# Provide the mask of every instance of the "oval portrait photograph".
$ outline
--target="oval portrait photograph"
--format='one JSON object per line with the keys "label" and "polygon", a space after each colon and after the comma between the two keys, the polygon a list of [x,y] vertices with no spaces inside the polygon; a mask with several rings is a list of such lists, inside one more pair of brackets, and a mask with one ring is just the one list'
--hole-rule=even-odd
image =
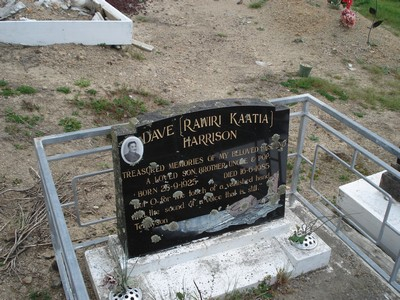
{"label": "oval portrait photograph", "polygon": [[130,136],[123,141],[121,148],[121,156],[126,163],[129,164],[134,164],[140,161],[143,155],[143,151],[144,149],[142,141],[138,138],[133,136]]}

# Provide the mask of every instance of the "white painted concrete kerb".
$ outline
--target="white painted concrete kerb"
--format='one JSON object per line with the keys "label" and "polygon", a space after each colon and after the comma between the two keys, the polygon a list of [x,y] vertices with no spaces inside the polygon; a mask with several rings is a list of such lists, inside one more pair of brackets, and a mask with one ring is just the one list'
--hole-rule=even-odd
{"label": "white painted concrete kerb", "polygon": [[[339,187],[339,195],[338,204],[344,213],[374,239],[378,239],[382,224],[388,204],[388,200],[385,200],[383,193],[378,190],[364,180],[361,179]],[[388,218],[388,223],[391,227],[385,227],[383,232],[381,248],[392,258],[396,258],[400,250],[400,203],[394,202],[391,208]],[[373,182],[379,186],[383,171],[367,177]]]}
{"label": "white painted concrete kerb", "polygon": [[40,46],[56,44],[66,44],[70,43],[88,45],[125,45],[132,44],[133,36],[133,21],[120,12],[104,0],[92,0],[93,6],[99,8],[96,10],[104,12],[107,20],[48,20],[0,21],[0,43],[25,45],[30,46]]}

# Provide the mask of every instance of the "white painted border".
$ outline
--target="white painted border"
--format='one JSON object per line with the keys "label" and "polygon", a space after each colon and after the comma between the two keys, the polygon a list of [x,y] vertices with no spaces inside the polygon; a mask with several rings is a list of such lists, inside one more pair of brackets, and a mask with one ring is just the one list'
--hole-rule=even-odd
{"label": "white painted border", "polygon": [[0,43],[25,45],[32,46],[39,46],[57,44],[66,44],[70,43],[88,45],[122,45],[131,44],[133,39],[133,21],[127,17],[108,3],[103,0],[93,0],[94,3],[99,5],[104,11],[108,19],[107,21],[93,20],[87,20],[83,21],[75,20],[37,21],[33,20],[25,21],[0,21]]}

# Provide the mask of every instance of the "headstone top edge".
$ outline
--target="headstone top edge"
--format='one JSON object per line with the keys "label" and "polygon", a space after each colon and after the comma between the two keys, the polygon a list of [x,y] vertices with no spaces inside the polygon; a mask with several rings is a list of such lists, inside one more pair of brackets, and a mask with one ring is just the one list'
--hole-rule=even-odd
{"label": "headstone top edge", "polygon": [[189,103],[172,105],[155,111],[141,114],[131,119],[129,123],[119,124],[112,126],[113,130],[120,134],[134,133],[136,126],[146,125],[164,119],[185,114],[201,111],[224,108],[233,108],[249,106],[263,106],[274,107],[278,110],[287,108],[286,106],[273,104],[268,100],[253,98],[229,98],[225,99],[209,100]]}

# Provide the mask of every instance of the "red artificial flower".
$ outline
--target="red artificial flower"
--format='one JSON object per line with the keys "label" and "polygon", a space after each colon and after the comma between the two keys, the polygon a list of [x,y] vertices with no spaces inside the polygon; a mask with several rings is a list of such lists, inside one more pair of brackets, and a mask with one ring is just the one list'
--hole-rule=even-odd
{"label": "red artificial flower", "polygon": [[342,0],[342,3],[346,3],[346,9],[350,9],[353,3],[353,0]]}

